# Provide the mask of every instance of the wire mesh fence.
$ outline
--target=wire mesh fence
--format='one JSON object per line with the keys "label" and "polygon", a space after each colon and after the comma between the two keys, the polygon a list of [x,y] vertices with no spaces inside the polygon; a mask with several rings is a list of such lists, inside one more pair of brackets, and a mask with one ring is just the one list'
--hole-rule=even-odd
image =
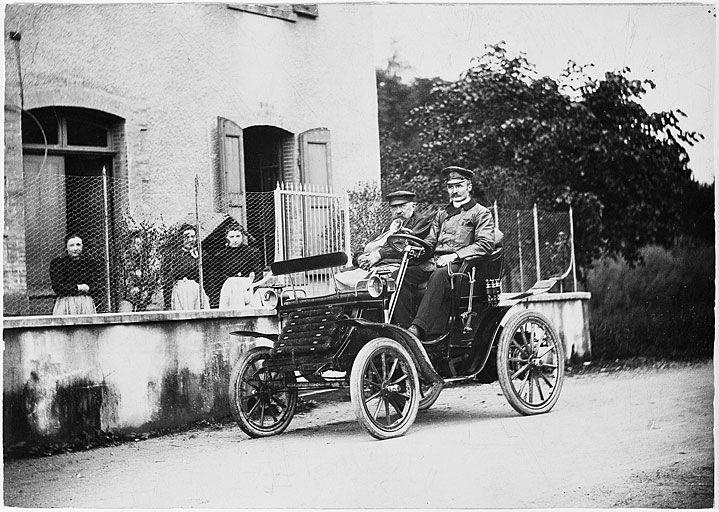
{"label": "wire mesh fence", "polygon": [[[215,193],[211,185],[196,182],[184,191],[171,221],[145,213],[139,219],[129,213],[126,181],[102,176],[81,176],[47,173],[25,181],[25,255],[27,300],[4,311],[5,315],[52,315],[62,297],[73,297],[64,302],[78,302],[78,297],[91,297],[96,312],[117,312],[216,308],[231,309],[265,305],[264,291],[278,280],[287,285],[291,281],[309,296],[334,291],[334,268],[273,277],[268,266],[275,261],[340,251],[355,255],[392,220],[388,204],[378,200],[349,204],[347,195],[291,184],[266,192],[250,192],[234,197]],[[493,208],[503,235],[504,259],[503,291],[522,291],[539,279],[560,274],[571,265],[571,226],[569,213]],[[445,205],[417,204],[420,215],[430,216]],[[572,282],[562,283],[563,288],[572,289]]]}
{"label": "wire mesh fence", "polygon": [[[506,292],[516,292],[523,291],[530,287],[538,280],[561,275],[568,270],[572,262],[571,251],[572,247],[570,213],[507,209],[492,205],[491,209],[495,217],[496,223],[503,236],[501,242],[503,250],[503,267],[502,290]],[[352,248],[353,254],[361,253],[365,244],[377,236],[380,230],[391,221],[391,211],[386,203],[377,200],[351,206],[352,230]],[[432,216],[446,204],[417,203],[416,211],[425,216]],[[576,289],[568,278],[559,283],[562,291]]]}

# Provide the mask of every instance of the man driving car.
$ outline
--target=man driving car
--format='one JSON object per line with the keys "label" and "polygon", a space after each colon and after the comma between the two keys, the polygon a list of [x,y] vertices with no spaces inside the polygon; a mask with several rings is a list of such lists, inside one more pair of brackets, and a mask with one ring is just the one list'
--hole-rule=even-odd
{"label": "man driving car", "polygon": [[402,253],[387,243],[388,237],[392,234],[401,232],[423,238],[427,236],[433,216],[423,216],[416,210],[415,193],[404,190],[389,193],[386,197],[393,218],[376,237],[365,245],[363,252],[357,258],[358,268],[338,273],[335,277],[339,290],[350,290],[354,288],[358,281],[367,277],[374,268],[391,265],[393,270],[397,269],[402,258]]}
{"label": "man driving car", "polygon": [[[433,266],[428,269],[425,265],[409,266],[405,275],[403,284],[400,290],[393,318],[394,322],[409,329],[416,336],[420,339],[437,335],[445,331],[450,312],[451,299],[450,295],[451,287],[447,266],[451,265],[452,271],[456,272],[459,268],[462,259],[473,256],[491,254],[495,248],[495,237],[501,237],[500,233],[495,233],[494,219],[490,211],[475,201],[471,196],[473,171],[461,167],[451,166],[441,170],[446,185],[450,201],[448,205],[437,212],[433,220],[429,234],[425,240],[434,249]],[[427,290],[414,315],[414,305],[417,292],[417,285],[427,281]]]}

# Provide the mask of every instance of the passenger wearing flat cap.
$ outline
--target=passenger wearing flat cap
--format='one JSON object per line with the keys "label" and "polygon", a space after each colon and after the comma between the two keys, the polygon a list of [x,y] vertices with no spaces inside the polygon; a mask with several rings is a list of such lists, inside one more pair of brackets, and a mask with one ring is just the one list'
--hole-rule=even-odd
{"label": "passenger wearing flat cap", "polygon": [[388,237],[395,233],[411,234],[420,238],[425,238],[429,231],[433,216],[423,216],[416,211],[415,192],[401,190],[388,194],[386,198],[393,218],[376,237],[366,244],[362,253],[356,258],[358,268],[335,274],[338,289],[342,291],[353,290],[359,280],[367,278],[373,271],[383,267],[396,272],[403,255],[387,243]]}
{"label": "passenger wearing flat cap", "polygon": [[[446,185],[450,201],[448,205],[438,211],[434,217],[429,234],[425,240],[434,250],[434,268],[428,269],[424,266],[409,266],[405,275],[403,284],[400,290],[393,321],[401,326],[406,327],[418,337],[433,337],[446,331],[450,310],[450,298],[451,285],[446,266],[451,265],[454,272],[458,271],[462,259],[472,256],[490,254],[494,251],[496,242],[502,235],[495,227],[493,217],[489,210],[475,201],[471,196],[473,171],[461,167],[452,166],[442,169],[441,173]],[[417,294],[417,286],[427,280],[427,290],[415,312],[415,301]]]}

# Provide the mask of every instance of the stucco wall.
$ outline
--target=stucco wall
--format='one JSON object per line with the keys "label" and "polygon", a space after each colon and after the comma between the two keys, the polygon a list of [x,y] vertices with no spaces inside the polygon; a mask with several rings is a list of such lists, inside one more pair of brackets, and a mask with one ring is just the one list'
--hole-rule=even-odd
{"label": "stucco wall", "polygon": [[532,309],[544,314],[550,319],[557,330],[562,341],[565,351],[565,356],[568,360],[572,358],[580,360],[589,359],[591,355],[591,343],[589,327],[589,301],[592,295],[587,292],[567,292],[565,293],[549,293],[531,297],[529,301],[521,303],[514,308]]}
{"label": "stucco wall", "polygon": [[10,5],[6,6],[6,104],[20,105],[20,95],[15,44],[7,35],[11,31],[21,32],[20,47],[25,110],[54,104],[99,109],[126,119],[127,176],[135,184],[129,197],[133,211],[150,205],[170,223],[195,208],[187,193],[194,190],[194,175],[199,174],[207,208],[214,203],[208,197],[215,192],[217,116],[228,118],[242,127],[271,124],[297,134],[317,126],[331,129],[333,182],[339,192],[359,181],[379,181],[379,147],[376,94],[371,39],[371,17],[366,6],[320,4],[318,18],[299,17],[295,23],[228,8],[226,4],[184,4],[158,4]]}
{"label": "stucco wall", "polygon": [[84,431],[144,431],[170,425],[180,425],[197,419],[226,416],[229,412],[227,386],[232,365],[239,356],[243,340],[229,334],[232,330],[245,329],[277,333],[276,317],[265,310],[246,310],[241,317],[226,311],[196,312],[109,314],[81,317],[20,317],[6,320],[3,335],[5,347],[3,359],[3,430],[5,447],[22,442],[72,438]]}

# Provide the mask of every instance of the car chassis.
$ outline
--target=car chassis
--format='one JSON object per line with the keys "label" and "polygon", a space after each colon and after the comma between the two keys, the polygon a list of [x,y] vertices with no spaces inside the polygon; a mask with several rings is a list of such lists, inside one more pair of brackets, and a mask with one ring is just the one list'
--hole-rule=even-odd
{"label": "car chassis", "polygon": [[[512,307],[528,297],[546,292],[568,273],[538,282],[524,292],[499,299],[498,286],[502,271],[502,250],[498,248],[493,254],[465,259],[454,273],[447,267],[452,287],[450,316],[446,332],[437,338],[421,341],[409,331],[391,322],[397,298],[408,265],[430,255],[432,249],[422,240],[411,235],[395,234],[388,241],[404,254],[394,280],[390,271],[375,272],[357,284],[355,290],[316,297],[301,296],[300,290],[277,286],[267,290],[266,295],[275,297],[280,333],[234,331],[235,335],[265,340],[265,345],[244,350],[232,370],[229,385],[230,408],[241,429],[251,437],[263,437],[284,432],[294,416],[299,390],[349,388],[352,405],[358,420],[373,437],[380,439],[402,436],[410,428],[419,410],[427,409],[436,401],[445,385],[473,380],[491,382],[498,379],[503,393],[512,407],[524,416],[548,412],[557,403],[564,378],[564,349],[557,332],[548,319],[540,312]],[[347,255],[339,252],[329,254],[276,262],[270,266],[275,276],[346,265]]]}

